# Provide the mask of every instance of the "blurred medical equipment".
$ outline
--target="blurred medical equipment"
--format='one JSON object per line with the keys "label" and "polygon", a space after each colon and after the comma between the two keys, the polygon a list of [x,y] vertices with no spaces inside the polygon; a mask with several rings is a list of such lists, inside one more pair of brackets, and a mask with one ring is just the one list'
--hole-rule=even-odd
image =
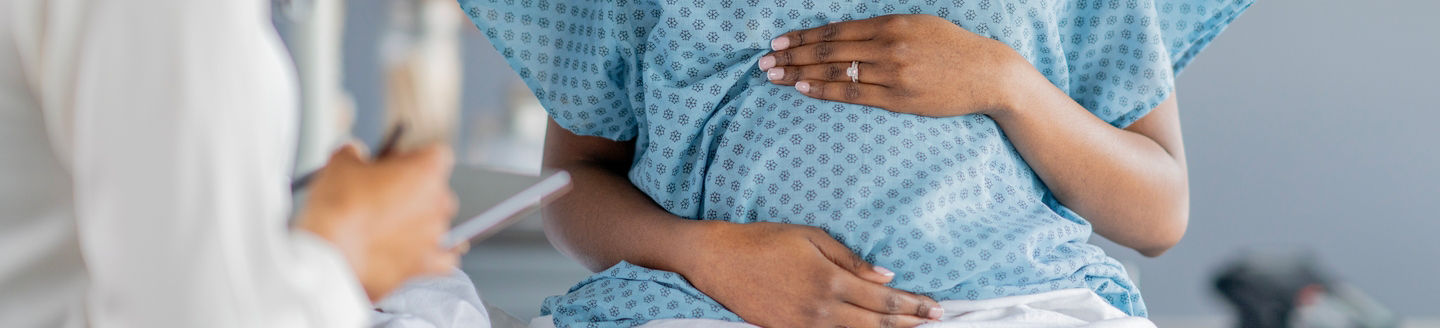
{"label": "blurred medical equipment", "polygon": [[1344,327],[1369,328],[1398,327],[1400,322],[1397,316],[1354,287],[1341,282],[1319,268],[1317,261],[1312,254],[1293,251],[1258,251],[1252,250],[1229,263],[1215,278],[1215,287],[1230,303],[1238,313],[1237,326],[1241,328],[1313,328]]}
{"label": "blurred medical equipment", "polygon": [[342,0],[277,0],[273,3],[278,12],[295,24],[288,30],[291,40],[290,52],[296,67],[297,76],[300,82],[300,102],[301,116],[295,167],[297,172],[308,172],[322,167],[333,149],[350,139],[350,130],[355,118],[355,106],[353,98],[343,86],[343,59],[342,47],[346,2]]}
{"label": "blurred medical equipment", "polygon": [[[387,0],[389,16],[382,27],[380,48],[385,74],[385,128],[406,124],[409,132],[397,142],[399,151],[438,141],[449,141],[459,117],[461,74],[459,36],[464,20],[452,0]],[[351,130],[356,120],[356,108],[353,98],[344,86],[344,58],[343,48],[346,5],[345,0],[274,0],[276,11],[294,24],[289,30],[292,55],[295,59],[302,90],[302,124],[296,164],[297,172],[311,171],[320,167],[334,148],[351,139]]]}
{"label": "blurred medical equipment", "polygon": [[464,18],[453,0],[391,0],[390,20],[381,38],[381,49],[386,79],[386,126],[404,125],[410,133],[398,141],[398,148],[403,150],[439,141],[449,141],[459,120],[460,90],[462,82],[459,43],[459,36]]}

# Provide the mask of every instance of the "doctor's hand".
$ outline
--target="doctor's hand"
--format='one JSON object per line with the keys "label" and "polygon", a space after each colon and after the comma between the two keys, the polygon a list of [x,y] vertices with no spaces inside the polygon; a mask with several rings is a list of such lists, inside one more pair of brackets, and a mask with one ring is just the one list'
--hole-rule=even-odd
{"label": "doctor's hand", "polygon": [[[774,51],[761,58],[758,64],[772,83],[793,86],[804,95],[820,99],[871,106],[895,112],[935,117],[959,116],[973,114],[998,114],[1008,109],[1011,101],[1023,95],[1025,83],[1037,83],[1044,78],[1031,64],[1006,44],[968,31],[942,18],[929,15],[888,15],[868,19],[833,23],[816,28],[789,32],[771,41]],[[858,73],[853,81],[850,72]]]}
{"label": "doctor's hand", "polygon": [[411,278],[428,275],[444,275],[457,265],[460,250],[444,250],[439,245],[457,208],[457,199],[447,183],[454,160],[451,151],[446,145],[434,145],[406,153],[395,154],[372,162],[356,146],[348,145],[332,155],[326,166],[317,173],[305,206],[300,213],[297,227],[311,232],[332,243],[344,254],[372,302],[377,301]]}
{"label": "doctor's hand", "polygon": [[765,327],[913,327],[939,319],[943,311],[933,299],[884,286],[894,278],[892,272],[866,262],[821,229],[809,226],[775,223],[755,223],[743,224],[707,221],[693,244],[693,256],[676,268],[691,284],[750,323]]}

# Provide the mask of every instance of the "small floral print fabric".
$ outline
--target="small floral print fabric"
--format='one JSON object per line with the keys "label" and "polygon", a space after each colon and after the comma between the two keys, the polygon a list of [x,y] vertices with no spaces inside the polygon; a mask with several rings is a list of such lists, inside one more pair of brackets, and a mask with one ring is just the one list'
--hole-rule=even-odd
{"label": "small floral print fabric", "polygon": [[[774,38],[788,31],[890,14],[927,14],[942,17],[970,31],[1008,44],[1081,105],[1116,128],[1130,125],[1170,95],[1176,74],[1254,0],[582,0],[460,0],[461,6],[530,87],[556,122],[576,134],[635,141],[636,155],[628,177],[632,183],[670,213],[689,219],[789,223],[820,227],[868,261],[898,273],[890,286],[944,300],[990,298],[1087,287],[1127,314],[1146,316],[1140,292],[1119,263],[1088,242],[1093,230],[1087,221],[1058,203],[993,121],[983,115],[931,118],[809,98],[790,87],[770,84],[756,64]],[[561,327],[628,327],[663,318],[741,319],[676,274],[621,263],[576,284],[568,293],[547,299],[542,308]]]}

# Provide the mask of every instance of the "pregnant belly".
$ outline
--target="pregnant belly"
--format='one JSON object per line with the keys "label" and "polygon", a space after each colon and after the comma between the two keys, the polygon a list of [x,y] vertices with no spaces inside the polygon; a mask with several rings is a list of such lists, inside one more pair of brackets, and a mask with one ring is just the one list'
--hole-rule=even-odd
{"label": "pregnant belly", "polygon": [[808,98],[790,88],[765,84],[752,86],[712,112],[702,114],[665,109],[650,111],[640,153],[630,178],[671,213],[694,219],[800,224],[822,228],[867,261],[894,270],[898,276],[890,286],[945,299],[972,299],[1086,286],[1085,277],[1095,275],[1081,269],[1094,264],[1113,266],[1103,252],[1085,243],[1091,233],[1087,224],[1077,218],[1064,218],[1044,202],[1046,189],[990,119],[980,115],[946,118],[930,118]]}
{"label": "pregnant belly", "polygon": [[901,224],[924,217],[990,209],[1022,199],[1037,199],[1043,192],[1037,180],[991,119],[980,115],[946,118],[934,118],[888,112],[881,109],[812,99],[802,96],[787,86],[759,86],[721,111],[708,130],[709,165],[703,169],[702,217],[736,220],[776,220],[820,226],[849,223],[854,217],[882,218]]}

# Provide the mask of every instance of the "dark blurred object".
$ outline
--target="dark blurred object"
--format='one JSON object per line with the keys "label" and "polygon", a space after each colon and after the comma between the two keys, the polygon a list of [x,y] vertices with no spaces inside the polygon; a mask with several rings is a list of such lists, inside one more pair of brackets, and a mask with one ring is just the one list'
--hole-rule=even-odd
{"label": "dark blurred object", "polygon": [[1333,327],[1376,328],[1399,327],[1399,319],[1391,312],[1356,289],[1339,282],[1320,269],[1313,255],[1306,252],[1251,251],[1227,265],[1215,278],[1215,288],[1238,310],[1237,321],[1239,328],[1310,328]]}

